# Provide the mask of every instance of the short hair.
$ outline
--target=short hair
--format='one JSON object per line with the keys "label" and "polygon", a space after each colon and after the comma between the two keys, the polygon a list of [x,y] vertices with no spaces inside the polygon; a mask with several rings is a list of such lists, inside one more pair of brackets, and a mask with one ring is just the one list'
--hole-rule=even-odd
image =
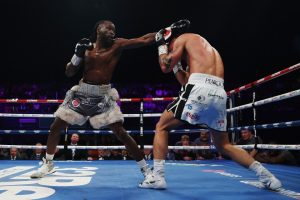
{"label": "short hair", "polygon": [[250,132],[252,134],[253,133],[252,130],[246,128],[242,128],[240,131],[240,132],[245,131]]}
{"label": "short hair", "polygon": [[189,140],[189,136],[187,135],[182,135],[181,138],[183,140]]}
{"label": "short hair", "polygon": [[90,36],[90,39],[93,44],[96,40],[97,38],[97,29],[99,25],[104,23],[107,22],[114,23],[112,21],[108,20],[99,20],[94,26],[93,30]]}

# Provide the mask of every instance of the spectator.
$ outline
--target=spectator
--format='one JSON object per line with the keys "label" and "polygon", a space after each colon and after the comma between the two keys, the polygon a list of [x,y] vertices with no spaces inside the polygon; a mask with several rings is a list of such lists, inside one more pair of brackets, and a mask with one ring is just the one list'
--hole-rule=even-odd
{"label": "spectator", "polygon": [[106,151],[102,149],[98,149],[98,155],[97,160],[109,160],[110,158],[110,152],[111,151],[107,150]]}
{"label": "spectator", "polygon": [[[294,155],[288,150],[265,150],[267,151],[260,152],[256,154],[254,158],[258,161],[260,162],[274,164],[280,164],[293,165],[297,165],[297,161]],[[270,144],[276,144],[275,142],[271,142]]]}
{"label": "spectator", "polygon": [[20,153],[19,153],[17,148],[10,148],[10,155],[6,157],[6,160],[23,160],[28,158],[24,156],[23,155],[22,157]]}
{"label": "spectator", "polygon": [[[194,140],[194,144],[198,146],[210,146],[211,144],[210,132],[207,130],[201,130],[199,136],[199,137]],[[218,156],[212,150],[208,149],[201,149],[196,151],[196,159],[199,160],[210,159],[214,159]]]}
{"label": "spectator", "polygon": [[[68,160],[86,160],[87,158],[87,151],[83,149],[68,149],[66,150],[65,159]],[[73,133],[71,137],[71,141],[70,146],[77,146],[80,138],[78,134],[74,133]]]}
{"label": "spectator", "polygon": [[133,158],[129,155],[127,150],[123,149],[121,153],[123,161],[124,160],[133,160]]}
{"label": "spectator", "polygon": [[0,160],[3,160],[7,158],[8,156],[8,154],[6,149],[1,149],[0,147]]}
{"label": "spectator", "polygon": [[40,147],[36,149],[33,151],[33,153],[30,157],[31,160],[41,160],[43,156],[44,157],[45,155],[44,150],[41,148],[39,148],[43,146],[42,145],[41,143],[36,143],[36,147]]}
{"label": "spectator", "polygon": [[[241,132],[241,137],[237,142],[236,144],[239,145],[246,145],[255,144],[255,138],[251,131],[247,129],[242,129]],[[245,150],[253,157],[258,153],[258,150],[256,149],[247,149],[249,150]],[[262,144],[262,140],[259,136],[258,139],[258,144]]]}
{"label": "spectator", "polygon": [[[195,152],[194,154],[193,150],[176,150],[175,153],[175,159],[178,160],[183,160],[187,161],[194,160],[195,158]],[[190,140],[188,135],[182,135],[181,138],[181,140],[174,145],[176,146],[190,146],[194,145]]]}
{"label": "spectator", "polygon": [[123,158],[119,150],[117,149],[113,149],[111,152],[110,160],[123,160]]}

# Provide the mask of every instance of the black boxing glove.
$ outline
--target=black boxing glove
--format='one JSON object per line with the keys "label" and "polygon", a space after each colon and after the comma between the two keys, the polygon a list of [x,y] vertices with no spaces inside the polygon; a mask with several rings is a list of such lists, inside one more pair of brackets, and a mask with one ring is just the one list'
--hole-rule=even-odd
{"label": "black boxing glove", "polygon": [[171,23],[170,29],[171,27],[171,31],[173,35],[180,35],[187,32],[189,28],[190,25],[190,21],[186,19],[182,19],[184,20],[180,20],[172,24]]}
{"label": "black boxing glove", "polygon": [[174,36],[177,36],[187,32],[189,28],[190,24],[190,21],[186,19],[182,20],[180,20],[172,24],[168,27],[160,30],[156,35],[155,38],[157,45],[168,44]]}
{"label": "black boxing glove", "polygon": [[169,43],[171,34],[171,30],[170,27],[168,27],[163,29],[162,29],[158,32],[156,33],[155,37],[156,43],[158,46],[158,54],[160,55],[169,53],[168,52],[168,48],[167,44]]}
{"label": "black boxing glove", "polygon": [[75,52],[71,60],[71,62],[74,66],[78,66],[79,65],[81,61],[84,56],[86,50],[91,50],[93,49],[93,45],[91,41],[89,39],[85,38],[81,39],[76,45],[75,48]]}
{"label": "black boxing glove", "polygon": [[167,46],[171,40],[175,37],[187,32],[189,28],[190,24],[190,21],[186,19],[182,20],[180,20],[172,24],[168,27],[160,30],[155,36],[156,44],[158,45],[159,55],[166,54],[168,53],[168,48]]}

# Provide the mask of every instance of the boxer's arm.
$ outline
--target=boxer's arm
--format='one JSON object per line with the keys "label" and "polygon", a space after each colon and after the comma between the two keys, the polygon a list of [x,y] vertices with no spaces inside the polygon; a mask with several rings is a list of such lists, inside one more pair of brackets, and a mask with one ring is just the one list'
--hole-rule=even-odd
{"label": "boxer's arm", "polygon": [[70,62],[66,65],[66,69],[65,73],[67,77],[69,77],[74,76],[78,71],[81,64],[82,66],[84,56],[86,51],[87,50],[91,50],[93,49],[93,45],[91,41],[90,40],[86,38],[82,38],[76,45],[74,54],[72,57]]}
{"label": "boxer's arm", "polygon": [[118,42],[120,42],[121,48],[126,49],[131,49],[140,47],[152,44],[155,42],[155,37],[156,33],[149,33],[147,34],[137,38],[128,39],[120,38]]}
{"label": "boxer's arm", "polygon": [[179,70],[181,71],[178,71],[175,75],[176,78],[181,85],[184,85],[188,82],[189,74],[188,72],[181,70],[183,71]]}
{"label": "boxer's arm", "polygon": [[74,66],[70,61],[68,64],[67,62],[65,73],[67,77],[71,77],[75,75],[79,70],[80,67],[78,66]]}
{"label": "boxer's arm", "polygon": [[[159,50],[159,62],[161,69],[163,73],[167,73],[171,72],[173,68],[181,59],[183,53],[184,45],[181,41],[177,42],[177,40],[174,45],[172,53],[167,51],[169,50]],[[168,48],[166,44],[165,46],[167,48]],[[158,47],[161,48],[161,47],[162,46]],[[166,53],[162,52],[165,51],[165,52]]]}
{"label": "boxer's arm", "polygon": [[[173,68],[173,71],[176,78],[181,85],[185,85],[188,81],[189,74],[186,69],[186,71],[184,71],[181,63],[182,62],[178,62]],[[187,68],[188,70],[188,67]]]}

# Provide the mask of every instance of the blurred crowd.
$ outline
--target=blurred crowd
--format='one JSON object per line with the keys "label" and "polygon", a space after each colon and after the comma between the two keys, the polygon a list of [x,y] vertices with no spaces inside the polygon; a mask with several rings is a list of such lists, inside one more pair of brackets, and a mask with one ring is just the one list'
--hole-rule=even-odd
{"label": "blurred crowd", "polygon": [[[180,140],[172,144],[168,144],[171,146],[180,146],[188,148],[169,150],[167,156],[167,160],[173,160],[186,161],[199,160],[222,159],[228,159],[226,156],[214,149],[210,149],[213,144],[213,139],[209,131],[205,130],[201,130],[197,135],[199,135],[193,139],[187,134],[180,135]],[[100,148],[96,150],[76,149],[58,149],[58,147],[54,159],[57,160],[130,160],[134,158],[124,149],[102,149]],[[299,155],[299,151],[279,150],[280,149],[272,150],[268,150],[252,148],[251,149],[247,149],[248,153],[257,160],[263,163],[280,164],[291,165],[296,166],[300,164]],[[45,150],[41,148],[42,143],[36,143],[36,149],[30,150],[13,148],[7,149],[0,149],[0,160],[41,160],[45,155]],[[255,138],[252,131],[244,129],[240,133],[240,138],[235,145],[246,145],[255,143]],[[74,133],[70,135],[67,146],[84,146],[89,145],[87,138],[81,140],[79,133]],[[115,142],[114,135],[105,135],[102,142],[107,145],[121,145]],[[143,151],[145,160],[153,160],[152,149],[144,149]],[[189,146],[200,146],[204,149],[188,149]],[[258,139],[259,144],[263,142],[259,137]],[[276,144],[274,141],[272,144]]]}

